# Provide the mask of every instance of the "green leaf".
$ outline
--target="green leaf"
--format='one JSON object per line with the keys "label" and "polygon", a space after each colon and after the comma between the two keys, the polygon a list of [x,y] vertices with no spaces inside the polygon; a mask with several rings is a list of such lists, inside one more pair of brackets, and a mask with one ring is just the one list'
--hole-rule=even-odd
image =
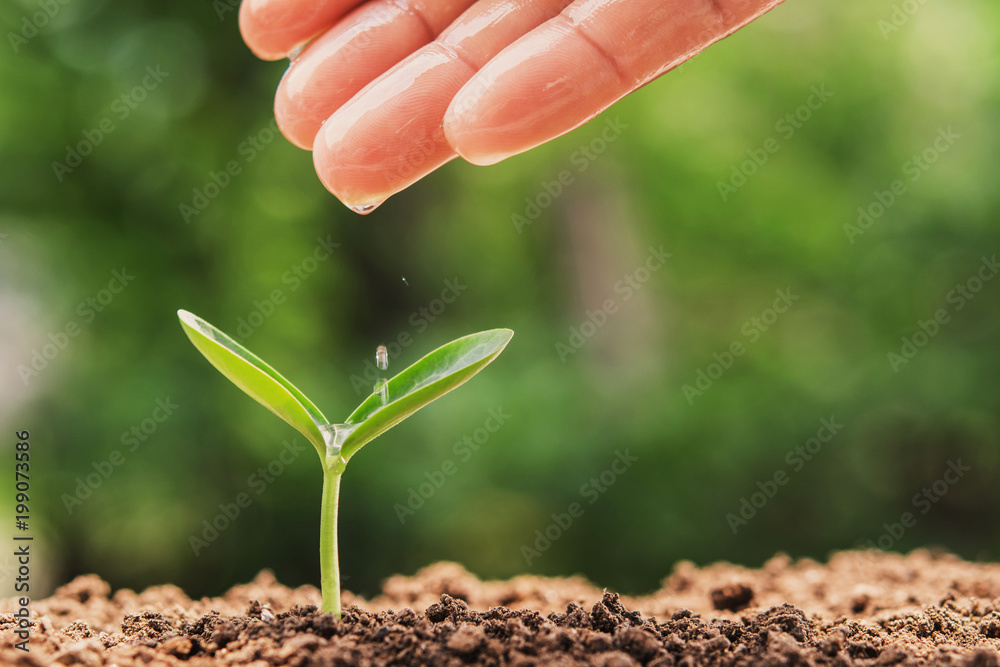
{"label": "green leaf", "polygon": [[223,332],[190,312],[179,310],[178,316],[185,332],[197,349],[226,377],[251,397],[288,423],[312,442],[325,461],[326,445],[320,426],[327,424],[328,420],[302,393],[274,369]]}
{"label": "green leaf", "polygon": [[343,428],[344,435],[341,446],[341,455],[346,461],[365,444],[426,405],[467,381],[497,357],[511,340],[514,331],[507,329],[494,329],[466,336],[455,340],[433,351],[388,381],[384,405],[380,393],[373,393],[348,418]]}

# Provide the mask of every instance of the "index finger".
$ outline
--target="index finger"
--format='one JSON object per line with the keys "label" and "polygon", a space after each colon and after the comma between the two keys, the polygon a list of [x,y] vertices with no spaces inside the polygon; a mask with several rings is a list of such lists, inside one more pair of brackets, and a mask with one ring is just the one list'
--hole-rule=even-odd
{"label": "index finger", "polygon": [[544,143],[583,124],[621,98],[778,5],[783,0],[577,0],[560,14],[510,45],[488,63],[457,93],[445,117],[445,134],[456,151],[466,160],[478,164],[491,164]]}

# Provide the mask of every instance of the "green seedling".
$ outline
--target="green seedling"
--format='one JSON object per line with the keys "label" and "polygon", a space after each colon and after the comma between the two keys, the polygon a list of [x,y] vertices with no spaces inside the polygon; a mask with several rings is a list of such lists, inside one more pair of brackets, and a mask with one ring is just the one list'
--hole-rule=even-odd
{"label": "green seedling", "polygon": [[[367,443],[426,405],[467,381],[501,353],[514,334],[510,329],[489,330],[459,338],[435,350],[387,381],[379,381],[375,390],[343,423],[331,423],[304,394],[270,366],[220,330],[189,312],[180,309],[178,313],[184,331],[195,346],[221,373],[251,397],[303,434],[317,449],[323,468],[323,479],[320,536],[322,611],[340,616],[340,585],[337,531],[337,522],[340,482],[349,460]],[[380,368],[384,370],[387,364],[385,349],[380,347],[377,355]]]}

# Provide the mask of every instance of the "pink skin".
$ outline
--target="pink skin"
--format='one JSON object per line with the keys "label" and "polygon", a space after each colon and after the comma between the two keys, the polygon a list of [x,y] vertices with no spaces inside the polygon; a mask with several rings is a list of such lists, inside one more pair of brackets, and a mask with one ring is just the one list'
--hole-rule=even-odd
{"label": "pink skin", "polygon": [[242,0],[239,13],[240,28],[245,42],[258,57],[267,60],[277,60],[286,57],[301,44],[331,28],[351,9],[363,0]]}
{"label": "pink skin", "polygon": [[[293,143],[313,150],[317,173],[326,187],[352,209],[367,213],[387,198],[458,155],[475,164],[492,164],[550,140],[583,124],[620,99],[776,6],[783,0],[479,0],[427,0],[370,0],[351,12],[353,0],[246,0],[240,12],[244,38],[256,53],[278,53],[322,32],[295,60],[279,86],[275,107],[280,128]],[[258,18],[266,13],[270,22],[264,31],[243,15]],[[324,30],[316,28],[321,16],[335,15]]]}
{"label": "pink skin", "polygon": [[317,131],[330,115],[358,93],[363,87],[432,40],[461,14],[474,0],[439,0],[417,1],[408,6],[396,0],[372,0],[348,14],[325,33],[310,43],[292,63],[279,85],[275,101],[275,113],[278,124],[285,136],[296,145],[311,151]]}
{"label": "pink skin", "polygon": [[[457,156],[444,134],[443,119],[456,94],[487,62],[507,45],[542,22],[557,15],[570,0],[481,0],[468,10],[434,41],[421,48],[374,81],[330,115],[316,137],[314,155],[316,170],[325,186],[348,206],[364,212]],[[391,142],[382,141],[386,136],[393,137]]]}

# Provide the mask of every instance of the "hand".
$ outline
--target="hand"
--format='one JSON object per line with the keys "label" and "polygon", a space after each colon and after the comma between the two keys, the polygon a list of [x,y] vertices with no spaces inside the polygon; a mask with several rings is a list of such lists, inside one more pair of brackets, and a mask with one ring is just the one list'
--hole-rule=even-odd
{"label": "hand", "polygon": [[295,55],[277,90],[275,110],[278,125],[290,142],[313,151],[316,171],[325,186],[350,208],[363,214],[456,156],[479,165],[492,164],[553,139],[585,123],[618,100],[779,4],[780,0],[410,0],[269,0],[242,0],[239,23],[245,41],[260,58],[280,60],[308,41],[301,53]]}

